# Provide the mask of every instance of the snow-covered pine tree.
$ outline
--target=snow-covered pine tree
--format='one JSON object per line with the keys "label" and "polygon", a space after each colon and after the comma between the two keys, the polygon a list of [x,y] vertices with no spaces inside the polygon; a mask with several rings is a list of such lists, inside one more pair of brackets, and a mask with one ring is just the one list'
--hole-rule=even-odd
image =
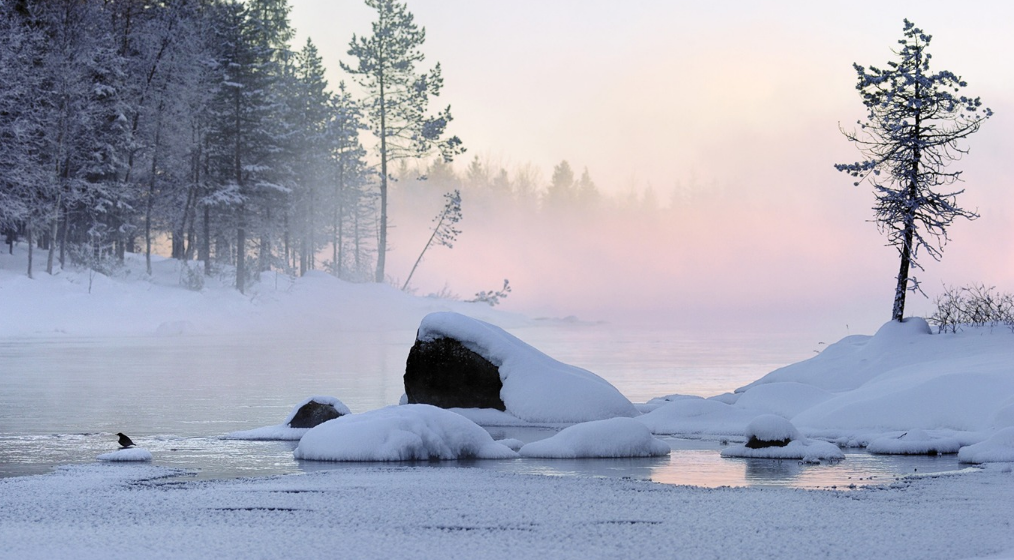
{"label": "snow-covered pine tree", "polygon": [[958,218],[975,219],[979,215],[958,206],[956,199],[964,190],[941,190],[960,180],[961,171],[948,171],[947,165],[969,151],[960,142],[979,129],[981,123],[992,115],[992,110],[983,107],[980,99],[959,94],[967,83],[950,71],[931,72],[928,48],[932,38],[906,19],[896,61],[889,62],[886,69],[854,65],[858,78],[857,88],[868,111],[866,121],[858,121],[859,131],[842,131],[848,140],[855,143],[865,159],[854,163],[836,164],[835,168],[856,178],[855,186],[866,180],[873,186],[876,199],[874,207],[875,221],[899,252],[900,264],[891,318],[900,321],[904,317],[906,291],[918,289],[918,281],[910,275],[910,267],[922,268],[916,260],[921,247],[935,260],[939,260],[948,237],[947,228]]}
{"label": "snow-covered pine tree", "polygon": [[389,164],[396,159],[421,157],[437,148],[447,160],[464,151],[458,137],[443,138],[447,126],[452,119],[449,106],[434,116],[426,116],[429,98],[438,96],[443,85],[439,63],[429,72],[417,72],[416,65],[425,59],[420,49],[425,40],[425,29],[417,26],[405,4],[392,0],[366,0],[366,4],[377,11],[377,19],[373,22],[371,37],[352,37],[348,54],[358,59],[355,65],[341,64],[342,68],[353,76],[368,92],[366,104],[373,133],[379,140],[380,176],[380,217],[375,282],[385,282],[388,219],[387,210]]}

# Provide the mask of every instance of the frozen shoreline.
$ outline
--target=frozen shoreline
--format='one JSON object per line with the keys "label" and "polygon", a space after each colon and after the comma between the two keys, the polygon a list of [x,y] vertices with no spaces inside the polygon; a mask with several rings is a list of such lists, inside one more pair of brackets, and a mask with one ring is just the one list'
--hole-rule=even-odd
{"label": "frozen shoreline", "polygon": [[973,558],[1014,556],[1014,534],[1009,527],[1014,481],[1010,466],[999,465],[971,474],[912,479],[886,486],[845,492],[767,489],[677,487],[643,481],[508,474],[469,468],[370,467],[265,478],[207,481],[166,478],[179,471],[140,465],[90,465],[60,468],[53,474],[0,480],[0,558],[241,558],[314,557],[327,550],[349,558],[625,558],[636,557],[699,558]]}

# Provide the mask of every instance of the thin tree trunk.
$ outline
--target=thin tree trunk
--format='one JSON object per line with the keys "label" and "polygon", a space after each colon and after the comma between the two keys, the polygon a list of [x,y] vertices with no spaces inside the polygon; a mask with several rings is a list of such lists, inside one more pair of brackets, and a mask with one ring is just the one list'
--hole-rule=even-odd
{"label": "thin tree trunk", "polygon": [[31,224],[27,222],[26,227],[26,233],[28,249],[28,253],[27,274],[28,278],[33,278],[33,230]]}

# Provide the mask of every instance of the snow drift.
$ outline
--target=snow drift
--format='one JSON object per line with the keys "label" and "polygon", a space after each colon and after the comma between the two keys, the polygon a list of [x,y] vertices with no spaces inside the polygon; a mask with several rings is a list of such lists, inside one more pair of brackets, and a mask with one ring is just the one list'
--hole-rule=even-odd
{"label": "snow drift", "polygon": [[652,457],[669,455],[671,447],[664,442],[653,437],[649,430],[642,424],[633,419],[619,417],[610,419],[577,424],[564,429],[550,438],[529,443],[520,448],[520,454],[524,457],[557,458],[611,458]]}
{"label": "snow drift", "polygon": [[391,406],[360,414],[347,415],[324,423],[306,432],[294,452],[295,459],[326,461],[393,461],[515,458],[518,454],[506,446],[495,442],[487,432],[476,424],[458,414],[429,405],[411,404]]}

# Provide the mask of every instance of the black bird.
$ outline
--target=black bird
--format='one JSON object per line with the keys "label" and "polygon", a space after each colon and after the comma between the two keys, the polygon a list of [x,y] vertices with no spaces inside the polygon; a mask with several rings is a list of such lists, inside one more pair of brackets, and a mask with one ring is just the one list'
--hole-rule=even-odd
{"label": "black bird", "polygon": [[126,435],[122,433],[118,433],[115,435],[119,436],[118,442],[121,448],[128,448],[134,446],[134,442]]}

